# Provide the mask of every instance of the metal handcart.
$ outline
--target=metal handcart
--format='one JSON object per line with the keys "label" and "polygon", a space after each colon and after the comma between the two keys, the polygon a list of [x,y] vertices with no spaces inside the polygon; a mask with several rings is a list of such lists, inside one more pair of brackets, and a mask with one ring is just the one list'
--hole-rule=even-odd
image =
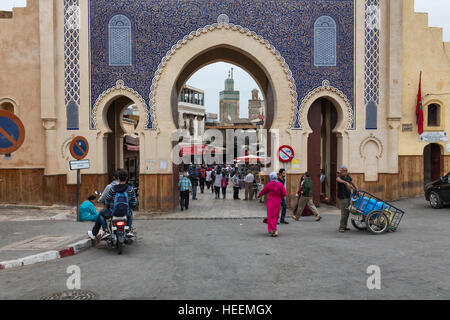
{"label": "metal handcart", "polygon": [[351,215],[351,222],[354,227],[359,230],[367,230],[374,234],[382,234],[389,231],[396,232],[405,213],[404,211],[387,202],[382,200],[367,192],[363,191],[355,191],[350,200],[348,207],[347,207]]}

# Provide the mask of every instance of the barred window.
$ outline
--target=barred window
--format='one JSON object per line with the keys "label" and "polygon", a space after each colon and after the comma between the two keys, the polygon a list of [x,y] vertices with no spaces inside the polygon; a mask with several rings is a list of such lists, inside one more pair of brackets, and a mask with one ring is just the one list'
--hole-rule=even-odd
{"label": "barred window", "polygon": [[131,26],[131,22],[126,16],[122,15],[116,15],[110,20],[108,30],[109,28],[109,66],[132,66],[132,45]]}
{"label": "barred window", "polygon": [[440,106],[436,104],[432,104],[428,106],[428,119],[427,123],[429,127],[439,127],[440,125]]}
{"label": "barred window", "polygon": [[337,62],[337,30],[336,23],[334,19],[328,16],[322,16],[315,21],[314,28],[314,65],[317,67],[325,67],[336,66]]}

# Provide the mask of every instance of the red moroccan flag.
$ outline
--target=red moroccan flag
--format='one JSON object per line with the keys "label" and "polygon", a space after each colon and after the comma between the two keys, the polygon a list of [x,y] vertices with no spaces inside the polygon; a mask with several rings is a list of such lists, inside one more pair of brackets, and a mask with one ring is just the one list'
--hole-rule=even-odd
{"label": "red moroccan flag", "polygon": [[423,128],[424,119],[422,101],[421,82],[421,77],[422,73],[421,71],[420,76],[419,87],[417,99],[416,113],[417,119],[418,131],[419,135],[422,135],[424,131]]}

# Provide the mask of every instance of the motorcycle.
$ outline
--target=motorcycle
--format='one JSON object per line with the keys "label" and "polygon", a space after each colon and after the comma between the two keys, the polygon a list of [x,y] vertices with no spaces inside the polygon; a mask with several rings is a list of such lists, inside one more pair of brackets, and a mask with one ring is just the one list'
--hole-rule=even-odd
{"label": "motorcycle", "polygon": [[[120,217],[113,216],[111,219],[108,219],[108,228],[111,232],[111,236],[103,240],[107,242],[109,247],[117,249],[117,253],[120,255],[122,254],[124,245],[130,245],[134,243],[132,242],[137,242],[137,232],[133,226],[131,230],[134,235],[134,240],[125,236],[129,233],[129,228],[127,225],[128,220],[126,216]],[[101,197],[102,193],[96,190],[95,189],[94,194]]]}
{"label": "motorcycle", "polygon": [[117,217],[113,216],[109,221],[109,228],[111,231],[111,236],[108,238],[106,240],[109,246],[117,249],[117,252],[120,256],[122,253],[124,245],[130,245],[133,243],[133,239],[127,237],[126,235],[130,229],[127,225],[127,217]]}

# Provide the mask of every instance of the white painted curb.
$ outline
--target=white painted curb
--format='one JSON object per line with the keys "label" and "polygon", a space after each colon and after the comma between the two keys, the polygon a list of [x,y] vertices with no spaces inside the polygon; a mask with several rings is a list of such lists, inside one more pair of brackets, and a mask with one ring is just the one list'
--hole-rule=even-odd
{"label": "white painted curb", "polygon": [[77,242],[62,249],[49,251],[26,257],[14,260],[0,262],[0,270],[4,269],[8,269],[17,268],[42,262],[45,262],[59,259],[74,255],[93,246],[94,241],[90,239],[86,239]]}

